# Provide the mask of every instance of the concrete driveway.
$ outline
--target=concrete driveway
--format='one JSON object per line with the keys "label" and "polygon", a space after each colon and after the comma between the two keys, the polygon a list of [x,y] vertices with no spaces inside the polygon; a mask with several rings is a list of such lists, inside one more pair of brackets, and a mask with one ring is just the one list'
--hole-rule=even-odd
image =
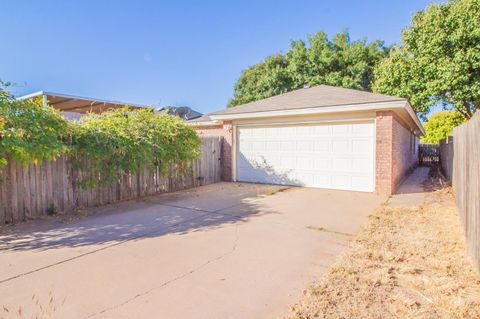
{"label": "concrete driveway", "polygon": [[41,318],[244,318],[275,318],[285,316],[289,306],[298,300],[303,290],[326,270],[344,250],[349,239],[366,220],[369,213],[387,199],[375,194],[305,188],[285,188],[267,185],[220,183],[178,193],[156,196],[140,202],[129,202],[98,210],[95,215],[68,222],[59,219],[32,222],[17,226],[0,228],[0,307],[4,305],[3,313],[21,310],[26,319],[36,314]]}

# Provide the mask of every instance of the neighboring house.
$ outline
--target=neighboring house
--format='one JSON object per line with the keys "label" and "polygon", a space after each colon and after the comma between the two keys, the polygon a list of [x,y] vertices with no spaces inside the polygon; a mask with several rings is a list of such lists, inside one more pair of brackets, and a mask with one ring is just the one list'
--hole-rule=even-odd
{"label": "neighboring house", "polygon": [[188,107],[184,106],[182,107],[168,106],[159,110],[159,112],[164,111],[171,115],[180,117],[181,118],[185,120],[190,120],[198,118],[202,116],[202,113],[200,113]]}
{"label": "neighboring house", "polygon": [[223,180],[295,185],[335,189],[374,192],[385,194],[393,194],[410,169],[416,165],[418,156],[417,152],[419,137],[424,134],[422,126],[407,99],[343,88],[322,85],[314,87],[301,89],[205,115],[189,122],[193,126],[197,129],[199,135],[224,135],[223,154]]}
{"label": "neighboring house", "polygon": [[83,97],[69,95],[43,91],[36,92],[16,98],[19,99],[42,98],[44,105],[49,105],[60,111],[67,119],[74,120],[78,120],[83,115],[89,112],[100,113],[111,109],[120,108],[127,106],[130,108],[138,108],[147,107],[142,105],[102,99]]}

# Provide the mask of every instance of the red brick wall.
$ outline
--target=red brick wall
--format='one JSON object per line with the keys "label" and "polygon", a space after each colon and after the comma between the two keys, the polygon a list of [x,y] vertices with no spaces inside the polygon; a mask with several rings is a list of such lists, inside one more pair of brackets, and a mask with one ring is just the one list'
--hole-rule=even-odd
{"label": "red brick wall", "polygon": [[417,146],[416,142],[414,148],[413,144],[413,139],[416,139],[415,135],[411,133],[411,130],[402,125],[399,121],[394,118],[393,125],[393,142],[392,149],[393,147],[392,170],[393,174],[392,178],[392,182],[394,186],[394,191],[403,181],[411,170],[417,163],[418,159]]}
{"label": "red brick wall", "polygon": [[204,126],[194,127],[194,128],[199,136],[222,136],[223,138],[221,159],[222,171],[222,181],[232,181],[232,158],[233,128],[231,124],[222,124],[224,125],[208,126]]}
{"label": "red brick wall", "polygon": [[415,146],[412,151],[412,142],[410,130],[401,124],[401,122],[392,111],[380,111],[376,113],[376,192],[384,194],[393,194],[412,168],[416,165],[418,157],[417,148],[418,150],[418,141],[415,142]]}
{"label": "red brick wall", "polygon": [[392,168],[391,164],[392,154],[392,137],[393,117],[393,113],[388,111],[376,112],[376,170],[375,174],[376,178],[375,187],[377,193],[386,194],[392,194]]}

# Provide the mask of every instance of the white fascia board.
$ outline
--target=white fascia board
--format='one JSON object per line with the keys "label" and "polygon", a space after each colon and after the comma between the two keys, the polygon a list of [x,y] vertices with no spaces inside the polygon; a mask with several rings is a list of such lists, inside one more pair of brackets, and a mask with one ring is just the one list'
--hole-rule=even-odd
{"label": "white fascia board", "polygon": [[323,107],[317,107],[298,109],[281,110],[245,113],[210,115],[213,120],[227,120],[253,118],[276,117],[295,115],[323,114],[328,113],[356,112],[359,111],[382,110],[391,109],[400,109],[405,108],[406,103],[405,99],[400,101],[397,101],[367,104],[357,104]]}
{"label": "white fascia board", "polygon": [[398,100],[400,101],[382,102],[378,103],[356,104],[324,107],[283,110],[245,113],[210,115],[211,120],[229,120],[246,119],[289,116],[294,115],[311,115],[316,114],[339,113],[368,111],[389,110],[405,110],[423,135],[425,133],[422,126],[411,105],[405,100]]}
{"label": "white fascia board", "polygon": [[221,122],[214,120],[210,120],[212,121],[195,122],[188,122],[187,120],[186,124],[192,126],[213,126],[220,125],[221,123]]}
{"label": "white fascia board", "polygon": [[39,91],[37,92],[36,92],[21,96],[16,98],[17,100],[21,100],[28,99],[44,95],[47,93],[43,91]]}
{"label": "white fascia board", "polygon": [[19,100],[27,99],[35,97],[42,95],[59,97],[69,99],[79,100],[83,100],[102,103],[120,105],[126,105],[136,107],[146,108],[148,106],[132,103],[123,102],[112,100],[107,100],[95,98],[77,96],[64,94],[55,93],[53,92],[40,91],[38,92],[37,92],[22,96],[17,98]]}
{"label": "white fascia board", "polygon": [[405,108],[407,112],[413,120],[419,129],[422,135],[425,135],[425,132],[423,126],[420,121],[418,117],[409,102],[407,102]]}

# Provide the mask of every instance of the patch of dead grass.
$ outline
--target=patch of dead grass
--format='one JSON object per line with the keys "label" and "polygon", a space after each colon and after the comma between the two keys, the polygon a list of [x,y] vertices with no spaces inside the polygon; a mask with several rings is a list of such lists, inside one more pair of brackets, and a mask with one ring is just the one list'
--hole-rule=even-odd
{"label": "patch of dead grass", "polygon": [[348,250],[320,281],[306,291],[303,300],[293,307],[291,318],[300,319],[323,318],[480,318],[480,276],[474,269],[468,256],[463,233],[450,187],[439,187],[436,176],[432,176],[426,188],[430,191],[424,204],[420,206],[406,207],[381,207],[371,215],[367,224],[352,241]]}

